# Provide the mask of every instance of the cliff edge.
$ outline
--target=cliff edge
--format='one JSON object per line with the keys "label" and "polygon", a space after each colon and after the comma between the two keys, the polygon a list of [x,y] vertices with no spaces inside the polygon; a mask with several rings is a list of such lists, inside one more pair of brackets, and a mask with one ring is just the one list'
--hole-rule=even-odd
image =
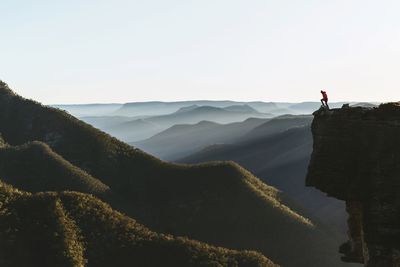
{"label": "cliff edge", "polygon": [[340,247],[340,252],[344,254],[342,261],[362,263],[369,267],[378,267],[400,266],[400,103],[381,104],[378,108],[364,108],[360,107],[352,108],[344,106],[340,109],[327,110],[321,109],[315,112],[312,127],[312,132],[314,141],[312,154],[305,185],[315,187],[331,196],[346,202],[346,209],[349,215],[348,222],[348,230],[349,240]]}

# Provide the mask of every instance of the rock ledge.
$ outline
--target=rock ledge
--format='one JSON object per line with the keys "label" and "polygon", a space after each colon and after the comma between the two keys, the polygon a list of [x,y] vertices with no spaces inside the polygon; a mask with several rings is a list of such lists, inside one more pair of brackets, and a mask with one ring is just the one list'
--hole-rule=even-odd
{"label": "rock ledge", "polygon": [[400,266],[400,103],[381,104],[378,108],[352,108],[345,106],[340,109],[328,110],[321,109],[315,112],[312,127],[314,141],[313,150],[306,180],[306,185],[315,187],[333,197],[346,201],[347,211],[349,213],[348,226],[349,241],[340,247],[340,252],[344,254],[342,260],[352,262],[360,262],[369,267],[378,267]]}

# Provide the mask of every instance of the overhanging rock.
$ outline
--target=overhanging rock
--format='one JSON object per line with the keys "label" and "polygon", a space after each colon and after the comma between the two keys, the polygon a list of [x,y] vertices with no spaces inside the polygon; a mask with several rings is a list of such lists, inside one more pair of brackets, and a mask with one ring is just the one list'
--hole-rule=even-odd
{"label": "overhanging rock", "polygon": [[383,267],[400,266],[400,103],[382,104],[379,108],[355,108],[345,107],[328,111],[323,109],[315,112],[312,127],[312,132],[314,140],[313,150],[306,180],[306,185],[315,187],[333,197],[346,201],[347,210],[349,214],[348,225],[349,241],[341,246],[340,251],[346,255],[341,258],[345,261],[360,262],[370,267],[375,266]]}

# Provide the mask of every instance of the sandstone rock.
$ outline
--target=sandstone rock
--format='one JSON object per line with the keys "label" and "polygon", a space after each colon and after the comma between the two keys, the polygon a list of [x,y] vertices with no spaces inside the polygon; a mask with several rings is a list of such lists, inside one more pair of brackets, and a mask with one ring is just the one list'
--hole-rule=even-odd
{"label": "sandstone rock", "polygon": [[340,251],[345,254],[341,260],[353,262],[361,262],[370,267],[380,266],[378,267],[400,266],[400,103],[381,104],[378,108],[346,107],[329,111],[321,110],[315,112],[312,127],[314,142],[313,151],[306,180],[306,185],[315,187],[331,196],[346,201],[347,210],[349,214],[348,225],[349,241],[341,246]]}

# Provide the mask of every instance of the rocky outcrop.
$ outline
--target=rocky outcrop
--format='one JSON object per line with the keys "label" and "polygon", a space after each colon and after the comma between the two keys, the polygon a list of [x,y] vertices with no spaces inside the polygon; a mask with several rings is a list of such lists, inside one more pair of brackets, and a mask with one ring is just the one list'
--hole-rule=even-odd
{"label": "rocky outcrop", "polygon": [[324,109],[315,112],[312,127],[314,141],[313,150],[305,185],[315,187],[331,196],[346,202],[346,209],[349,215],[348,222],[348,230],[349,240],[340,247],[340,252],[344,254],[343,261],[364,263],[368,267],[378,267],[400,266],[400,103],[381,104],[378,108],[351,108],[347,106],[329,111]]}

